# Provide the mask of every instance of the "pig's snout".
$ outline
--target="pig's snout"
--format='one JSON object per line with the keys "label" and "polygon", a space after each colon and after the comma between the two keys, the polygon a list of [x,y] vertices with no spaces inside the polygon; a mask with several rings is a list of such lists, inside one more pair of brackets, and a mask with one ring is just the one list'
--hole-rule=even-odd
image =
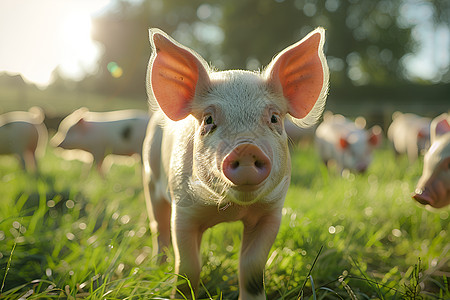
{"label": "pig's snout", "polygon": [[238,190],[250,191],[258,188],[258,185],[264,181],[270,175],[272,163],[268,156],[257,146],[253,144],[245,143],[237,146],[223,159],[222,166],[223,174],[234,184]]}
{"label": "pig's snout", "polygon": [[413,196],[412,197],[418,202],[424,205],[433,203],[432,202],[432,199],[428,191],[426,190],[420,189],[416,189],[416,190]]}

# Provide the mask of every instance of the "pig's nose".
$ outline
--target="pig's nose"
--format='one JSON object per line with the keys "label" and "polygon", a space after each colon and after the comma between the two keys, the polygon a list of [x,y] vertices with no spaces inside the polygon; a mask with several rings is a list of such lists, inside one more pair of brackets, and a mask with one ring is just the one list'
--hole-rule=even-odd
{"label": "pig's nose", "polygon": [[263,151],[257,146],[253,144],[246,143],[237,146],[225,157],[222,163],[222,169],[225,176],[234,184],[239,188],[246,190],[251,190],[255,188],[267,178],[271,170],[271,161]]}
{"label": "pig's nose", "polygon": [[412,197],[418,202],[424,205],[429,204],[433,201],[432,200],[428,192],[424,189],[416,189],[416,190],[413,196]]}

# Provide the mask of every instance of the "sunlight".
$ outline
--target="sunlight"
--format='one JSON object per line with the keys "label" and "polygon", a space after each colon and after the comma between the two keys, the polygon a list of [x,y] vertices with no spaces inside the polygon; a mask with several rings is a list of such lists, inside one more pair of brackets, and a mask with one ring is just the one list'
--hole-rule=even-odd
{"label": "sunlight", "polygon": [[86,73],[91,73],[95,71],[95,63],[100,55],[99,49],[90,38],[92,25],[90,16],[87,13],[80,11],[69,14],[63,23],[61,29],[61,37],[62,47],[66,50],[61,53],[61,59],[60,70],[62,75],[70,77],[75,80],[79,80],[83,78]]}
{"label": "sunlight", "polygon": [[81,80],[85,74],[94,73],[97,67],[96,63],[101,54],[101,47],[91,40],[91,15],[105,8],[112,0],[87,1],[65,0],[20,1],[10,0],[5,0],[0,2],[0,58],[0,72],[7,72],[11,74],[20,74],[27,81],[42,87],[48,86],[52,81],[53,72],[58,68],[62,76],[75,80]]}

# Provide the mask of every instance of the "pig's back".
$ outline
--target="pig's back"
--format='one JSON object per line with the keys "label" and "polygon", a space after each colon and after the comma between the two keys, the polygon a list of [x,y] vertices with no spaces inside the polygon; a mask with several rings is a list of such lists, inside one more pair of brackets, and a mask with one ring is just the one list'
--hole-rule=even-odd
{"label": "pig's back", "polygon": [[[137,117],[107,121],[97,122],[98,132],[94,134],[100,137],[99,138],[104,140],[105,145],[107,149],[111,149],[112,153],[120,155],[131,155],[135,153],[140,154],[142,153],[142,146],[146,131],[149,117],[139,116]],[[104,138],[100,138],[102,134]]]}
{"label": "pig's back", "polygon": [[121,110],[104,112],[92,112],[90,111],[84,114],[83,117],[86,121],[95,122],[111,122],[137,118],[142,119],[149,119],[148,113],[142,110],[132,109],[125,110]]}

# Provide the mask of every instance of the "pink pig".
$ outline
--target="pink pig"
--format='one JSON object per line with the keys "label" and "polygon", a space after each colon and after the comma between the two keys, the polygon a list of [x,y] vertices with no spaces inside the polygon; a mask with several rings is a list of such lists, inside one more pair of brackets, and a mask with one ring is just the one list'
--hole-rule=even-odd
{"label": "pink pig", "polygon": [[417,160],[419,154],[422,154],[430,145],[430,127],[431,119],[419,116],[415,114],[396,112],[392,115],[393,121],[389,127],[387,132],[388,138],[392,143],[397,154],[406,154],[410,162]]}
{"label": "pink pig", "polygon": [[334,115],[330,113],[325,115],[324,120],[317,128],[315,141],[321,158],[325,163],[334,162],[340,171],[347,169],[359,172],[364,172],[369,166],[371,162],[373,149],[381,144],[382,135],[381,128],[376,125],[367,131],[362,127],[366,124],[364,119],[364,125],[360,126],[341,115]]}
{"label": "pink pig", "polygon": [[434,118],[431,124],[431,146],[424,157],[424,163],[422,175],[418,182],[413,198],[423,204],[427,204],[436,208],[441,208],[450,204],[450,116],[446,113]]}
{"label": "pink pig", "polygon": [[91,153],[99,171],[102,172],[101,168],[105,157],[110,154],[129,156],[142,153],[142,146],[150,116],[145,111],[135,110],[123,110],[104,112],[91,112],[86,108],[81,108],[68,115],[61,123],[57,132],[50,142],[53,146],[71,150],[76,149],[82,150]]}
{"label": "pink pig", "polygon": [[[172,240],[175,256],[175,273],[187,276],[195,292],[198,288],[201,265],[199,252],[202,236],[206,229],[222,222],[242,221],[244,228],[239,267],[240,299],[265,299],[263,277],[266,260],[279,228],[284,200],[290,181],[290,159],[286,133],[283,124],[287,114],[298,124],[313,124],[320,115],[326,99],[329,73],[323,52],[324,30],[319,27],[302,40],[281,52],[263,72],[237,71],[215,71],[194,51],[178,43],[157,28],[150,31],[150,39],[153,50],[147,73],[147,88],[150,106],[156,110],[149,124],[143,151],[144,165],[144,187],[155,248],[164,261],[164,251],[169,247]],[[188,298],[190,294],[187,285],[182,285],[180,289]]]}
{"label": "pink pig", "polygon": [[0,115],[0,154],[15,154],[19,159],[22,168],[32,172],[37,170],[36,156],[40,156],[44,154],[47,143],[48,136],[47,129],[43,122],[45,117],[43,110],[37,107],[32,107],[28,112],[24,111],[18,111],[10,112]]}

